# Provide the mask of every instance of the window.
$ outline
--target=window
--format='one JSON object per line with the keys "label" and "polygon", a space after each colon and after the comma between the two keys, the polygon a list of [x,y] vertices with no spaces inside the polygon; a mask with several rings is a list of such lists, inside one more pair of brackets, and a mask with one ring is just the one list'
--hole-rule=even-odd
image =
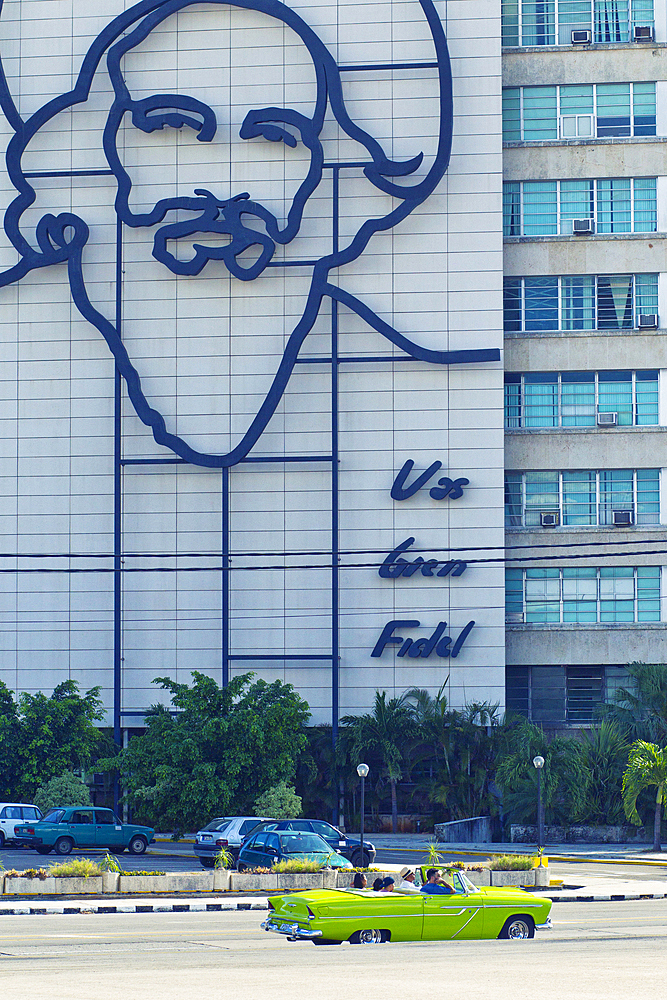
{"label": "window", "polygon": [[572,623],[577,624],[639,622],[660,622],[660,567],[596,567],[506,569],[506,611],[508,615],[523,612],[525,623],[532,624]]}
{"label": "window", "polygon": [[657,178],[614,178],[610,179],[563,181],[506,181],[503,186],[503,233],[505,237],[523,236],[573,235],[573,220],[591,220],[597,233],[655,232],[657,228]]}
{"label": "window", "polygon": [[95,820],[97,824],[104,825],[115,825],[115,818],[113,812],[107,809],[97,809],[95,812]]}
{"label": "window", "polygon": [[626,42],[632,39],[634,25],[654,25],[653,0],[501,0],[502,45],[509,46],[571,45],[571,31],[589,29],[592,33],[592,40],[597,43]]}
{"label": "window", "polygon": [[515,712],[537,723],[587,725],[595,721],[598,707],[602,702],[609,700],[612,686],[619,675],[621,683],[627,683],[627,675],[624,668],[612,665],[572,666],[553,665],[545,666],[506,666],[506,706],[508,712]]}
{"label": "window", "polygon": [[0,819],[21,820],[21,806],[6,806],[0,814]]}
{"label": "window", "polygon": [[505,142],[527,142],[591,138],[608,138],[656,135],[656,86],[654,82],[638,83],[590,84],[504,88],[502,98],[503,138]]}
{"label": "window", "polygon": [[647,371],[536,373],[525,374],[507,373],[505,377],[505,425],[508,429],[526,427],[596,427],[597,412],[616,412],[618,426],[646,426],[658,424],[658,371]]}
{"label": "window", "polygon": [[24,820],[29,821],[37,821],[41,818],[41,814],[40,810],[35,807],[29,806],[22,806],[22,815]]}
{"label": "window", "polygon": [[340,835],[338,831],[334,829],[331,825],[323,821],[311,821],[311,826],[313,831],[325,839],[337,839]]}
{"label": "window", "polygon": [[632,523],[640,525],[658,524],[660,508],[659,497],[660,471],[656,469],[631,470],[506,472],[505,477],[505,522],[507,527],[540,527],[542,513],[557,513],[562,527],[614,525],[614,512],[629,512]]}
{"label": "window", "polygon": [[554,331],[601,330],[634,329],[638,327],[638,316],[645,314],[658,314],[658,274],[617,275],[539,276],[522,278],[514,277],[504,279],[504,329],[506,333],[519,332],[534,333]]}
{"label": "window", "polygon": [[590,723],[594,721],[597,707],[603,702],[604,678],[604,670],[603,666],[583,667],[568,666],[565,671],[566,679],[566,721],[573,724]]}
{"label": "window", "polygon": [[93,823],[93,815],[92,811],[75,811],[72,815],[70,822],[72,824],[84,824],[88,825]]}

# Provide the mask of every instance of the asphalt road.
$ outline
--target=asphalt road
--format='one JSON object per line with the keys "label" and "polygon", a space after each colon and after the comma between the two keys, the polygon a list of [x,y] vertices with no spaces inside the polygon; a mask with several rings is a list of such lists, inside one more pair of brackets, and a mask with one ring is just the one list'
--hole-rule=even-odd
{"label": "asphalt road", "polygon": [[[609,863],[600,863],[585,861],[569,861],[550,859],[550,872],[553,879],[563,879],[566,884],[576,886],[584,884],[592,879],[613,877],[634,880],[667,880],[667,854],[664,865]],[[177,872],[201,870],[200,863],[194,854],[190,844],[163,842],[150,847],[145,855],[133,856],[126,852],[117,859],[124,870],[133,871],[141,870]],[[60,860],[55,854],[41,856],[30,850],[5,849],[0,852],[0,863],[7,869],[46,866]],[[420,853],[395,849],[386,849],[378,852],[376,864],[388,863],[397,864],[415,864],[424,861]],[[98,860],[105,855],[104,851],[87,853],[75,851],[73,856],[88,856]],[[443,854],[444,860],[473,859],[459,854]]]}
{"label": "asphalt road", "polygon": [[450,996],[460,1000],[604,1000],[610,997],[637,1000],[664,995],[664,956],[667,943],[667,900],[629,902],[554,904],[554,931],[540,932],[533,941],[416,942],[365,947],[314,948],[309,942],[292,943],[258,929],[264,914],[253,912],[30,916],[0,917],[0,994],[4,999],[82,1000],[103,996],[104,1000],[219,1000],[229,997],[239,1000],[382,1000]]}

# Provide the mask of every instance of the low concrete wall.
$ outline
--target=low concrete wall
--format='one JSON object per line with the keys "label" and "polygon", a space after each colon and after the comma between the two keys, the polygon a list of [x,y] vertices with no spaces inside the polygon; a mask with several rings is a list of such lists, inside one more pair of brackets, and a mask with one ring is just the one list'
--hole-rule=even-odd
{"label": "low concrete wall", "polygon": [[489,816],[481,816],[443,823],[435,824],[434,831],[437,843],[491,843],[491,821]]}
{"label": "low concrete wall", "polygon": [[[545,840],[553,844],[578,843],[651,843],[652,839],[643,828],[620,826],[607,826],[581,825],[579,826],[546,826],[544,832]],[[537,826],[511,825],[510,830],[511,842],[535,844],[537,840]]]}
{"label": "low concrete wall", "polygon": [[490,871],[491,886],[496,887],[534,887],[536,884],[536,869],[532,869],[527,871]]}

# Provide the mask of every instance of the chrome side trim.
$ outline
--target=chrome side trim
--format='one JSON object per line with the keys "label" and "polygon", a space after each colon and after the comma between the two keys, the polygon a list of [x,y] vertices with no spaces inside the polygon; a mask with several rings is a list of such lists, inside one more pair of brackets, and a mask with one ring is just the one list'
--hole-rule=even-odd
{"label": "chrome side trim", "polygon": [[260,927],[266,931],[270,931],[287,936],[289,940],[308,939],[312,939],[322,935],[322,930],[303,929],[297,924],[275,924],[270,916],[260,924]]}
{"label": "chrome side trim", "polygon": [[482,911],[482,906],[478,906],[473,908],[471,915],[468,919],[456,933],[452,936],[452,940],[458,936],[465,927],[469,924],[472,919]]}

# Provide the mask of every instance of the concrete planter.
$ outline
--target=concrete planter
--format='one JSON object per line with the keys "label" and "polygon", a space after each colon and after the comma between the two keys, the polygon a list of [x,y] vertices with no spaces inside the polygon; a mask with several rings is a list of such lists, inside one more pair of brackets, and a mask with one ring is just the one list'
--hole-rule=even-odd
{"label": "concrete planter", "polygon": [[[591,826],[546,826],[544,832],[545,839],[548,844],[581,843],[597,844],[602,843],[631,843],[636,844],[653,842],[650,833],[643,828],[620,826]],[[537,827],[533,826],[512,825],[510,829],[511,842],[533,844],[537,843]]]}
{"label": "concrete planter", "polygon": [[92,876],[87,878],[80,877],[64,878],[49,877],[45,880],[24,878],[5,878],[4,894],[17,895],[84,895],[93,894],[97,895],[103,892],[103,877]]}
{"label": "concrete planter", "polygon": [[324,875],[321,871],[317,873],[278,873],[277,877],[278,881],[278,889],[290,889],[297,890],[325,888],[324,881]]}
{"label": "concrete planter", "polygon": [[102,873],[102,893],[117,893],[119,890],[119,881],[120,877],[119,873],[110,871]]}
{"label": "concrete planter", "polygon": [[231,872],[225,869],[215,869],[213,874],[214,876],[214,882],[213,887],[214,891],[228,891],[230,888]]}
{"label": "concrete planter", "polygon": [[463,873],[473,885],[480,887],[487,887],[491,885],[491,872],[487,869],[477,871],[465,870]]}
{"label": "concrete planter", "polygon": [[276,891],[278,888],[278,874],[265,874],[241,873],[235,871],[231,873],[231,880],[230,889],[235,892],[255,891],[259,892]]}
{"label": "concrete planter", "polygon": [[165,893],[182,892],[187,891],[192,892],[213,891],[214,885],[214,871],[196,873],[177,873],[169,875],[140,876],[132,875],[120,875],[118,892],[123,893],[137,893],[141,894],[158,892]]}
{"label": "concrete planter", "polygon": [[548,866],[540,866],[535,869],[535,887],[546,887],[550,885],[550,874]]}
{"label": "concrete planter", "polygon": [[527,871],[490,871],[491,883],[493,887],[535,887],[535,868]]}

